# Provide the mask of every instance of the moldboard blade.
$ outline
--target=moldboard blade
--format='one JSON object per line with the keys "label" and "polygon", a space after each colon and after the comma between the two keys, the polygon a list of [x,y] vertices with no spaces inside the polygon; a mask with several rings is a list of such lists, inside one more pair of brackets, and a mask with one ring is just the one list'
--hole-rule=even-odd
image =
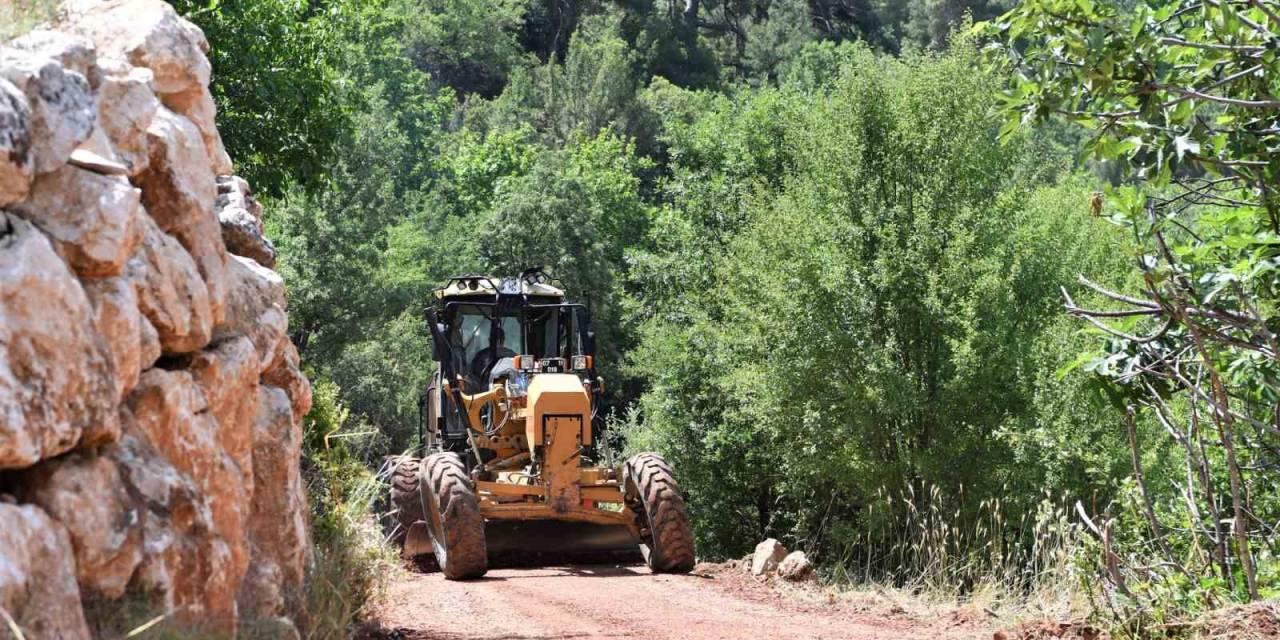
{"label": "moldboard blade", "polygon": [[486,522],[486,540],[490,567],[533,566],[563,564],[624,563],[642,562],[638,541],[626,526],[550,520],[495,521]]}

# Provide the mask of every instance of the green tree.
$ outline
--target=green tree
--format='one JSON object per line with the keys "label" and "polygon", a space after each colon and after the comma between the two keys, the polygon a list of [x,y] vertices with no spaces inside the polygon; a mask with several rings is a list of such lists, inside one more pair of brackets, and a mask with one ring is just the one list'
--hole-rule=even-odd
{"label": "green tree", "polygon": [[626,252],[646,238],[652,209],[639,198],[637,173],[643,166],[626,142],[605,132],[593,138],[582,138],[565,150],[542,152],[528,174],[502,182],[494,198],[492,214],[479,231],[479,255],[481,263],[497,273],[515,274],[530,266],[543,266],[563,282],[572,297],[589,307],[597,333],[599,366],[612,384],[607,389],[615,400],[625,393],[620,374],[621,355],[630,345],[629,333],[622,323],[623,285],[627,275]]}
{"label": "green tree", "polygon": [[747,26],[743,60],[749,74],[775,82],[783,66],[794,57],[804,45],[817,39],[819,32],[813,27],[809,0],[775,0],[770,3],[766,19]]}
{"label": "green tree", "polygon": [[345,2],[310,3],[300,0],[224,1],[216,0],[176,0],[173,4],[177,10],[202,28],[212,45],[209,54],[213,67],[212,91],[219,109],[217,126],[240,174],[261,193],[280,196],[291,181],[314,191],[324,182],[339,141],[351,125],[339,69],[339,27],[346,15]]}
{"label": "green tree", "polygon": [[632,53],[618,34],[618,23],[607,15],[588,17],[573,35],[563,62],[554,60],[517,69],[500,97],[491,102],[470,105],[469,121],[476,126],[513,129],[528,125],[541,134],[546,143],[558,147],[570,144],[574,136],[580,133],[590,136],[608,128],[620,133],[627,130],[637,89]]}
{"label": "green tree", "polygon": [[[1056,176],[1023,170],[1022,166],[1047,162],[1031,140],[1008,149],[997,143],[988,105],[995,78],[978,72],[975,50],[964,46],[945,56],[910,56],[900,61],[877,57],[865,48],[852,53],[827,93],[763,91],[739,103],[721,100],[688,125],[672,122],[664,135],[678,170],[668,186],[684,209],[658,218],[656,243],[675,252],[637,258],[638,289],[660,301],[643,307],[642,341],[629,360],[650,385],[642,398],[643,423],[632,431],[634,442],[659,447],[676,459],[696,507],[700,540],[711,553],[739,553],[764,532],[809,541],[818,551],[841,552],[868,523],[866,510],[880,491],[939,489],[968,518],[981,500],[1017,485],[1033,496],[1043,476],[1014,465],[1009,436],[1034,429],[1036,384],[1071,356],[1038,352],[1036,344],[1057,318],[1057,291],[1076,267],[1101,260],[1107,230],[1086,222],[1087,193],[1078,183],[1041,195],[1035,181]],[[1009,508],[1033,512],[1036,498],[1014,499]],[[1063,220],[1061,210],[1075,201],[1080,218]]]}
{"label": "green tree", "polygon": [[[1276,116],[1280,112],[1279,3],[1263,0],[1235,3],[1036,0],[1025,2],[986,28],[1005,42],[996,55],[1013,72],[1004,100],[1008,132],[1027,122],[1064,117],[1093,131],[1085,151],[1120,168],[1126,184],[1097,199],[1097,209],[1131,234],[1140,284],[1125,289],[1130,295],[1093,286],[1110,304],[1092,307],[1068,299],[1070,310],[1100,334],[1087,367],[1111,382],[1118,401],[1131,414],[1150,414],[1165,427],[1188,469],[1177,500],[1167,506],[1143,479],[1143,447],[1130,435],[1143,517],[1162,569],[1111,573],[1122,596],[1135,597],[1130,583],[1208,584],[1203,600],[1216,601],[1215,584],[1226,585],[1241,599],[1257,599],[1274,583],[1276,538],[1270,524],[1277,519],[1276,473],[1280,471],[1280,372],[1275,339],[1280,206],[1275,191],[1280,173]],[[1194,522],[1187,534],[1171,536],[1170,529],[1187,518]],[[1138,608],[1150,611],[1139,592]]]}
{"label": "green tree", "polygon": [[522,53],[518,41],[518,34],[527,4],[518,0],[499,0],[495,2],[478,2],[474,0],[396,0],[389,13],[406,18],[406,26],[403,36],[409,54],[419,68],[429,74],[435,81],[455,89],[461,94],[477,94],[490,98],[501,92],[510,71],[519,62]]}

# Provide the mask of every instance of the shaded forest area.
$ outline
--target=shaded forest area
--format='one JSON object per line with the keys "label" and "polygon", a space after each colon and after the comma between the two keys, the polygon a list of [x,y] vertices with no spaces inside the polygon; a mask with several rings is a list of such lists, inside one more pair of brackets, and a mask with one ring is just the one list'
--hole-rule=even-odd
{"label": "shaded forest area", "polygon": [[422,310],[434,287],[457,272],[510,273],[543,264],[594,310],[609,396],[608,450],[661,450],[674,464],[689,496],[701,556],[738,557],[767,535],[814,554],[829,579],[888,583],[960,596],[991,586],[1013,599],[1051,592],[1067,610],[1107,618],[1134,632],[1223,605],[1276,596],[1280,583],[1280,442],[1276,338],[1277,140],[1277,3],[906,0],[688,0],[677,2],[566,0],[283,0],[175,2],[210,37],[221,132],[240,169],[268,202],[268,223],[290,291],[292,334],[319,388],[308,441],[326,500],[344,502],[343,478],[416,445],[419,393],[432,369]]}

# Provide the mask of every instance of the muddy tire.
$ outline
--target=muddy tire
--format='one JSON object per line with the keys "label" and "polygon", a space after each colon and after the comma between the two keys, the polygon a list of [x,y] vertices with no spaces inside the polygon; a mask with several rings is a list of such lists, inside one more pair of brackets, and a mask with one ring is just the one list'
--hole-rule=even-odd
{"label": "muddy tire", "polygon": [[419,475],[422,503],[431,537],[436,562],[447,579],[455,580],[480,577],[487,571],[487,555],[484,522],[473,486],[459,457],[453,453],[436,453],[424,459]]}
{"label": "muddy tire", "polygon": [[394,538],[395,544],[402,545],[409,529],[415,522],[425,519],[418,487],[418,479],[421,463],[418,458],[405,456],[396,463],[391,478],[391,501],[395,508],[395,516],[398,524]]}
{"label": "muddy tire", "polygon": [[693,537],[687,509],[682,493],[667,462],[659,455],[652,453],[640,453],[628,459],[623,469],[627,505],[636,513],[641,530],[641,551],[650,570],[656,573],[688,573],[695,564]]}

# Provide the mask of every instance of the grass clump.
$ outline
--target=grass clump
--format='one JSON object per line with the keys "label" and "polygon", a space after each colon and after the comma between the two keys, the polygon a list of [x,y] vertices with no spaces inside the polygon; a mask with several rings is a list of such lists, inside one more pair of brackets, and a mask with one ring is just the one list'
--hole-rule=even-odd
{"label": "grass clump", "polygon": [[314,560],[309,571],[303,605],[307,637],[318,640],[349,638],[356,624],[367,617],[368,606],[381,587],[385,576],[396,570],[394,559],[384,542],[375,511],[384,483],[352,453],[350,440],[325,437],[339,431],[349,419],[349,412],[339,403],[337,386],[325,380],[318,380],[315,387],[313,408],[306,418],[304,468],[312,509]]}
{"label": "grass clump", "polygon": [[898,496],[882,493],[867,509],[867,523],[858,541],[848,544],[828,575],[834,583],[903,590],[931,602],[955,602],[981,608],[1001,620],[1041,617],[1079,620],[1090,616],[1092,609],[1087,583],[1092,569],[1089,559],[1093,544],[1066,506],[1046,495],[1037,509],[1011,520],[1001,499],[984,499],[972,513],[949,504],[945,494],[933,486],[917,494],[910,486]]}

